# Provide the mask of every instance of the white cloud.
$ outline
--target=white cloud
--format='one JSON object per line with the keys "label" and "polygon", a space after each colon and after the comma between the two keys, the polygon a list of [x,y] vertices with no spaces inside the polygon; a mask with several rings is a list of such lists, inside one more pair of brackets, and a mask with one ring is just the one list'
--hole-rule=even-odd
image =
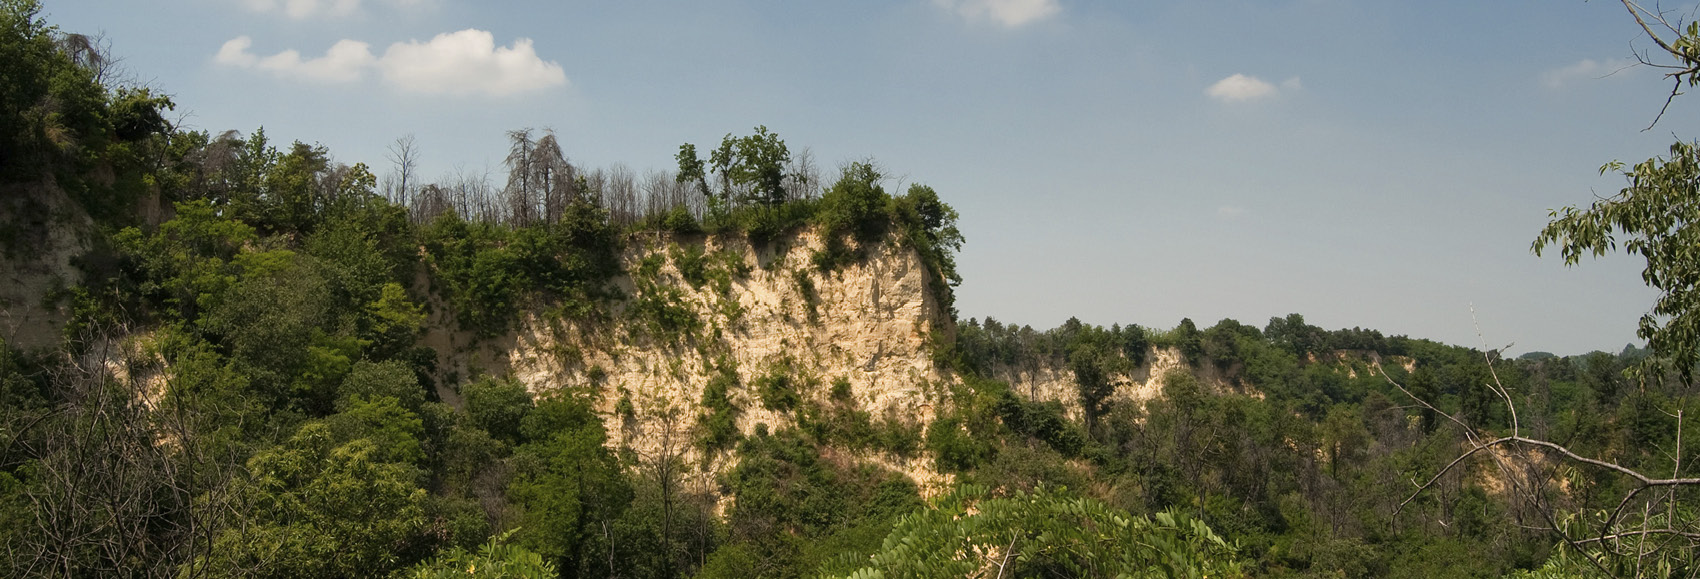
{"label": "white cloud", "polygon": [[283,78],[321,82],[350,82],[358,80],[376,62],[367,43],[350,40],[342,40],[333,45],[324,56],[308,60],[302,60],[300,53],[294,50],[286,50],[271,56],[260,57],[249,51],[252,41],[248,36],[241,36],[225,43],[215,57],[215,62],[227,65],[269,71]]}
{"label": "white cloud", "polygon": [[1245,214],[1246,210],[1243,206],[1231,205],[1225,205],[1219,207],[1217,211],[1218,216],[1226,218],[1233,218]]}
{"label": "white cloud", "polygon": [[1625,59],[1604,60],[1584,59],[1571,65],[1547,71],[1541,75],[1542,83],[1549,88],[1559,88],[1570,83],[1583,80],[1596,79],[1609,76],[1634,65],[1636,61]]}
{"label": "white cloud", "polygon": [[1241,102],[1257,100],[1273,97],[1283,90],[1291,92],[1303,89],[1299,77],[1292,77],[1282,82],[1280,87],[1258,78],[1242,74],[1235,74],[1217,81],[1205,90],[1206,95],[1223,102]]}
{"label": "white cloud", "polygon": [[414,41],[392,44],[378,65],[386,80],[406,90],[429,93],[465,94],[479,92],[491,95],[503,95],[542,89],[565,84],[566,78],[559,64],[544,61],[537,56],[530,39],[520,38],[508,47],[497,47],[490,32],[474,29],[466,29],[459,32],[440,34],[424,44]]}
{"label": "white cloud", "polygon": [[[329,17],[343,17],[353,14],[359,10],[363,0],[242,0],[247,7],[255,12],[268,13],[279,12],[293,19],[300,20],[322,16]],[[432,0],[382,0],[387,4],[400,8],[411,8],[425,5]]]}
{"label": "white cloud", "polygon": [[263,13],[281,12],[291,18],[299,20],[322,15],[335,17],[349,15],[359,8],[362,0],[245,0],[245,4],[252,10]]}
{"label": "white cloud", "polygon": [[990,20],[1009,28],[1014,28],[1052,16],[1059,12],[1061,8],[1057,0],[935,0],[936,4],[961,16],[970,20]]}
{"label": "white cloud", "polygon": [[252,40],[246,36],[237,37],[225,43],[214,57],[214,63],[237,68],[267,71],[281,78],[331,83],[358,81],[372,70],[389,83],[408,92],[457,95],[478,94],[500,96],[543,89],[566,84],[567,80],[561,67],[555,63],[542,60],[536,53],[530,39],[519,38],[510,46],[498,47],[491,32],[467,28],[459,32],[441,34],[426,42],[410,41],[391,44],[382,57],[374,56],[368,43],[345,39],[336,43],[321,57],[305,60],[293,49],[262,57],[251,52]]}
{"label": "white cloud", "polygon": [[214,58],[215,62],[220,64],[241,67],[252,67],[258,58],[248,51],[252,44],[251,38],[247,36],[239,36],[223,44]]}

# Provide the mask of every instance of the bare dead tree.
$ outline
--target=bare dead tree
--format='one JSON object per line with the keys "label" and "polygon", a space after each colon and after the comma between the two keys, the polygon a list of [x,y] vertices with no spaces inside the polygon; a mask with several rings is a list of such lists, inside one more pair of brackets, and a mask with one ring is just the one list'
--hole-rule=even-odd
{"label": "bare dead tree", "polygon": [[617,225],[626,226],[637,222],[641,217],[638,198],[639,190],[634,172],[626,165],[617,163],[608,169],[607,178],[601,201],[602,206],[609,211],[610,221]]}
{"label": "bare dead tree", "polygon": [[531,148],[531,160],[525,165],[532,174],[525,182],[538,190],[529,197],[542,201],[542,216],[545,223],[554,224],[564,213],[565,206],[576,198],[576,170],[566,159],[552,130],[546,130],[544,135]]}
{"label": "bare dead tree", "polygon": [[659,219],[676,208],[685,208],[694,218],[701,219],[706,209],[705,197],[690,183],[679,183],[672,171],[651,171],[645,175],[642,186],[643,204],[643,219]]}
{"label": "bare dead tree", "polygon": [[93,36],[74,33],[67,33],[56,36],[55,40],[60,51],[70,58],[72,62],[91,73],[96,83],[105,86],[120,82],[123,74],[120,64],[123,59],[113,57],[111,42],[102,35]]}
{"label": "bare dead tree", "polygon": [[32,460],[29,479],[19,495],[31,516],[9,542],[6,565],[11,576],[40,577],[112,576],[117,577],[204,577],[208,573],[191,562],[209,549],[228,503],[227,484],[242,461],[234,445],[212,444],[202,403],[185,403],[197,395],[168,382],[161,391],[149,390],[150,382],[139,378],[141,354],[125,344],[130,330],[119,323],[85,329],[46,374],[52,406],[29,415],[6,412],[4,461]]}
{"label": "bare dead tree", "polygon": [[411,218],[416,222],[422,223],[431,221],[452,208],[447,191],[442,187],[436,184],[427,184],[421,188],[408,207]]}
{"label": "bare dead tree", "polygon": [[792,156],[785,169],[785,175],[782,185],[788,200],[809,200],[817,198],[821,190],[821,180],[820,171],[814,160],[812,150],[807,147],[803,147]]}
{"label": "bare dead tree", "polygon": [[414,135],[409,134],[398,138],[387,147],[387,158],[392,162],[392,171],[396,182],[394,190],[388,195],[390,201],[403,206],[412,206],[411,192],[417,185],[414,178],[419,159],[419,151]]}
{"label": "bare dead tree", "polygon": [[536,200],[532,197],[534,190],[531,182],[534,172],[531,165],[535,157],[532,152],[536,144],[531,137],[532,129],[528,128],[509,131],[510,151],[504,162],[509,172],[508,182],[505,190],[511,223],[520,226],[528,225],[534,221]]}

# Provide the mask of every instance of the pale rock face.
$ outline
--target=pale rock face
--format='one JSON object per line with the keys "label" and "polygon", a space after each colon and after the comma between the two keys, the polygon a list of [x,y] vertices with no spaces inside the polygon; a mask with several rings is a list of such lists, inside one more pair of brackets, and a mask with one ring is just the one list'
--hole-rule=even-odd
{"label": "pale rock face", "polygon": [[82,273],[71,261],[90,248],[88,233],[94,227],[87,217],[51,180],[43,183],[11,185],[0,191],[0,221],[18,229],[9,233],[15,246],[0,252],[0,337],[12,346],[27,349],[56,346],[61,338],[61,329],[70,316],[62,303],[46,303],[48,297],[56,291],[75,286],[81,281]]}
{"label": "pale rock face", "polygon": [[[1178,348],[1152,348],[1147,353],[1145,363],[1127,374],[1113,374],[1108,378],[1116,386],[1108,401],[1114,403],[1127,403],[1141,405],[1148,401],[1161,397],[1165,386],[1164,379],[1171,371],[1180,370],[1194,375],[1206,389],[1219,393],[1230,392],[1257,395],[1255,391],[1243,386],[1236,386],[1211,367],[1190,368]],[[1082,419],[1082,408],[1074,372],[1065,365],[1040,365],[1036,369],[998,368],[993,370],[993,377],[1008,383],[1012,392],[1029,401],[1056,401],[1061,403],[1065,414],[1074,421]]]}
{"label": "pale rock face", "polygon": [[[739,386],[729,390],[729,400],[741,410],[735,425],[747,436],[763,424],[771,431],[795,425],[789,414],[765,409],[755,384],[775,364],[789,361],[801,398],[826,404],[833,380],[847,379],[855,404],[873,416],[927,426],[960,378],[936,365],[930,346],[931,333],[955,331],[927,285],[934,282],[917,253],[889,239],[867,250],[864,258],[827,275],[817,271],[809,260],[823,242],[809,230],[756,248],[741,236],[686,236],[646,233],[630,240],[621,261],[628,274],[613,281],[629,299],[613,304],[609,321],[585,327],[532,313],[509,335],[481,341],[454,330],[446,307],[436,306],[423,341],[441,354],[440,375],[510,374],[539,396],[560,390],[594,393],[612,446],[629,449],[645,460],[677,455],[687,464],[686,481],[703,490],[714,488],[714,477],[734,464],[729,452],[703,457],[694,443],[698,418],[709,411],[702,403],[704,390],[723,359],[735,363]],[[1138,405],[1162,395],[1164,375],[1173,370],[1192,371],[1209,390],[1236,391],[1211,368],[1189,369],[1176,348],[1152,348],[1146,363],[1128,374],[1110,377],[1118,385],[1110,400]],[[1081,407],[1073,373],[1066,365],[994,369],[993,377],[1008,382],[1013,392],[1028,400],[1059,401],[1071,418],[1080,419]],[[679,294],[674,302],[701,322],[694,336],[650,336],[627,310],[642,291],[640,281]],[[732,275],[729,291],[723,296],[711,282],[698,289],[685,280],[676,259],[681,247],[700,246],[709,260],[731,256],[744,272]],[[871,452],[833,452],[908,475],[927,496],[949,489],[952,477],[935,471],[929,459],[912,460]],[[663,260],[653,277],[639,274],[644,259]],[[441,385],[438,393],[451,404],[460,404],[456,391]],[[815,294],[813,316],[800,279],[807,279]]]}
{"label": "pale rock face", "polygon": [[[788,414],[766,410],[753,383],[775,364],[789,360],[800,397],[825,403],[833,380],[848,379],[855,403],[872,414],[927,424],[954,378],[936,367],[928,344],[932,331],[950,331],[950,323],[927,287],[929,273],[917,253],[890,240],[867,250],[866,257],[827,275],[816,271],[809,260],[822,241],[809,230],[755,248],[743,237],[644,235],[630,240],[622,260],[628,272],[638,272],[645,257],[667,259],[653,279],[656,286],[678,289],[683,304],[702,324],[695,336],[678,339],[650,336],[624,311],[632,300],[615,304],[611,322],[594,327],[581,327],[530,315],[513,334],[473,345],[471,337],[447,331],[452,322],[434,315],[425,340],[442,354],[443,368],[467,376],[477,372],[512,375],[538,395],[561,389],[594,389],[612,444],[631,448],[641,456],[680,454],[687,464],[711,464],[706,470],[718,471],[730,466],[724,457],[699,457],[692,442],[697,417],[704,412],[703,391],[722,359],[734,360],[739,384],[728,395],[741,412],[736,426],[748,436],[762,423],[775,430],[795,424]],[[693,289],[669,254],[698,243],[710,258],[731,255],[744,266],[745,275],[732,275],[729,294],[724,298],[711,283]],[[948,484],[930,470],[930,461],[908,461],[895,457],[867,457],[910,475],[924,486]],[[614,281],[629,298],[638,296],[638,282],[629,274]],[[799,279],[807,279],[816,294],[813,316]],[[729,316],[728,300],[735,301],[741,313]],[[630,403],[630,415],[619,412],[622,397]]]}

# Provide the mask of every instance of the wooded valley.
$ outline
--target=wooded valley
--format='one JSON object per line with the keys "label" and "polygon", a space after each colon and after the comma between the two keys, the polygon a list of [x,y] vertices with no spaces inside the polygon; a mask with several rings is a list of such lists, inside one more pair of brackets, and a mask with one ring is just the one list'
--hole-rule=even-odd
{"label": "wooded valley", "polygon": [[[515,129],[500,178],[457,175],[430,182],[416,173],[417,144],[399,139],[383,162],[340,164],[322,145],[271,142],[264,131],[210,133],[179,127],[170,95],[124,82],[99,41],[46,23],[35,0],[0,2],[0,284],[0,482],[0,574],[15,577],[1689,577],[1699,575],[1700,523],[1691,377],[1700,343],[1692,268],[1700,157],[1691,143],[1627,169],[1623,194],[1557,213],[1534,247],[1573,262],[1621,247],[1648,260],[1648,283],[1664,293],[1641,327],[1648,346],[1570,356],[1465,347],[1360,328],[1325,330],[1299,316],[1161,327],[1070,321],[1049,331],[960,316],[952,303],[962,236],[946,193],[915,183],[898,192],[875,161],[850,162],[830,173],[765,127],[727,137],[703,158],[691,143],[677,148],[678,169],[647,174],[575,165],[552,132]],[[1684,29],[1666,44],[1677,81],[1700,79],[1700,29]]]}

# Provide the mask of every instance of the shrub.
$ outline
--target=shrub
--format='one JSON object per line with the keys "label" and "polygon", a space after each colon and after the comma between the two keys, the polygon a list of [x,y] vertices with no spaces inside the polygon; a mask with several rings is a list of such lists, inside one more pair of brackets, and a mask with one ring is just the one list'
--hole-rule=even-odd
{"label": "shrub", "polygon": [[780,363],[773,366],[767,374],[756,379],[754,386],[762,401],[762,406],[768,410],[784,412],[794,410],[801,401],[800,395],[797,391],[795,380],[791,375],[792,367],[787,363]]}
{"label": "shrub", "polygon": [[699,415],[698,424],[700,431],[699,442],[705,450],[712,451],[724,450],[732,447],[741,438],[735,423],[741,410],[731,402],[731,389],[736,387],[738,379],[735,369],[728,360],[722,360],[720,368],[705,386],[701,403],[708,411]]}
{"label": "shrub", "polygon": [[471,383],[462,388],[462,394],[465,399],[466,409],[474,425],[488,432],[492,437],[513,444],[518,444],[521,422],[532,409],[532,398],[523,385],[512,379],[497,379],[488,377]]}

